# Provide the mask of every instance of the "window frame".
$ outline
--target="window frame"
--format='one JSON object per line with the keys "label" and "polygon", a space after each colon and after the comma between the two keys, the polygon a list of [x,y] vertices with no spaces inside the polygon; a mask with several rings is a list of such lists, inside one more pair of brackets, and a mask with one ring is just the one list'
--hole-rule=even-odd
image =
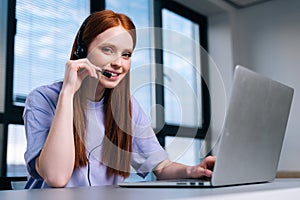
{"label": "window frame", "polygon": [[[157,131],[157,137],[162,146],[165,146],[165,137],[168,136],[194,137],[200,139],[204,139],[208,130],[210,121],[210,98],[208,88],[203,78],[201,76],[201,84],[202,112],[202,125],[197,130],[196,136],[195,134],[195,128],[185,127],[167,124],[164,118],[164,113],[160,112],[161,111],[156,112],[157,123],[161,120],[164,124],[162,129]],[[205,16],[198,13],[174,1],[170,0],[154,0],[154,26],[162,28],[162,10],[166,9],[194,22],[198,24],[200,29],[199,34],[200,43],[201,47],[208,51],[207,24],[207,19]],[[156,46],[155,55],[156,63],[159,63],[156,67],[156,77],[161,84],[155,83],[155,89],[156,103],[163,107],[164,107],[164,99],[163,76],[163,56],[163,48],[161,47],[157,48]],[[162,32],[155,34],[155,40],[162,41]],[[178,135],[179,127],[184,134]],[[201,70],[201,74],[206,74],[205,68]]]}

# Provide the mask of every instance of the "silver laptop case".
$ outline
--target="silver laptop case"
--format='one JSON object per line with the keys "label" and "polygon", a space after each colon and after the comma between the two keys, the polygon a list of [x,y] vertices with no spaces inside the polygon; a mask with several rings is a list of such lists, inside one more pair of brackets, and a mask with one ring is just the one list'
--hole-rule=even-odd
{"label": "silver laptop case", "polygon": [[212,181],[212,186],[230,185],[271,181],[275,178],[281,151],[293,96],[293,89],[289,87],[265,77],[241,66],[236,66],[231,94],[218,150]]}

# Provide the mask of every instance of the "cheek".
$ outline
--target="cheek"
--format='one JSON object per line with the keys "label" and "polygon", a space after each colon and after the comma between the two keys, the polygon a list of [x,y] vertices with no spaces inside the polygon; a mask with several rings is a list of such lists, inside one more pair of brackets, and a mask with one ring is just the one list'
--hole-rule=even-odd
{"label": "cheek", "polygon": [[123,64],[124,68],[123,66],[124,70],[124,71],[128,72],[130,69],[131,65],[131,61],[130,60],[126,60],[125,62],[124,60],[124,66]]}

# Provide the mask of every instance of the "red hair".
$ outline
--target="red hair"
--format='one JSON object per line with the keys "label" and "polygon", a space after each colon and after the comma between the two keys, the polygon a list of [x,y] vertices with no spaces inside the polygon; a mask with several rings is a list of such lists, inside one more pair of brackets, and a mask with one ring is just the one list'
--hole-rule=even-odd
{"label": "red hair", "polygon": [[[130,169],[132,146],[132,126],[131,118],[132,112],[130,96],[130,74],[129,72],[120,83],[113,89],[106,89],[104,96],[105,112],[105,136],[103,142],[102,158],[101,162],[108,167],[107,175],[119,175],[125,178],[130,175]],[[110,10],[104,10],[91,14],[82,33],[82,42],[87,48],[91,43],[95,37],[110,28],[122,25],[123,28],[129,32],[133,40],[133,48],[135,47],[136,41],[136,32],[135,27],[130,18],[123,14],[117,13]],[[74,131],[75,157],[75,161],[74,168],[83,167],[88,164],[88,159],[86,155],[85,138],[86,140],[86,116],[85,118],[86,100],[84,97],[82,87],[76,93],[74,97],[74,119],[73,123]],[[76,59],[73,54],[77,45],[77,38],[73,44],[71,55],[71,59]]]}

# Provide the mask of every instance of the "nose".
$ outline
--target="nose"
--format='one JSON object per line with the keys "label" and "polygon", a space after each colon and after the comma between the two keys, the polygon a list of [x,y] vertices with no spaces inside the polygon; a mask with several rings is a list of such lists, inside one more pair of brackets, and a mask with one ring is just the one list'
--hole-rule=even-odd
{"label": "nose", "polygon": [[114,67],[121,67],[122,63],[122,59],[121,56],[118,56],[112,60],[111,65]]}

